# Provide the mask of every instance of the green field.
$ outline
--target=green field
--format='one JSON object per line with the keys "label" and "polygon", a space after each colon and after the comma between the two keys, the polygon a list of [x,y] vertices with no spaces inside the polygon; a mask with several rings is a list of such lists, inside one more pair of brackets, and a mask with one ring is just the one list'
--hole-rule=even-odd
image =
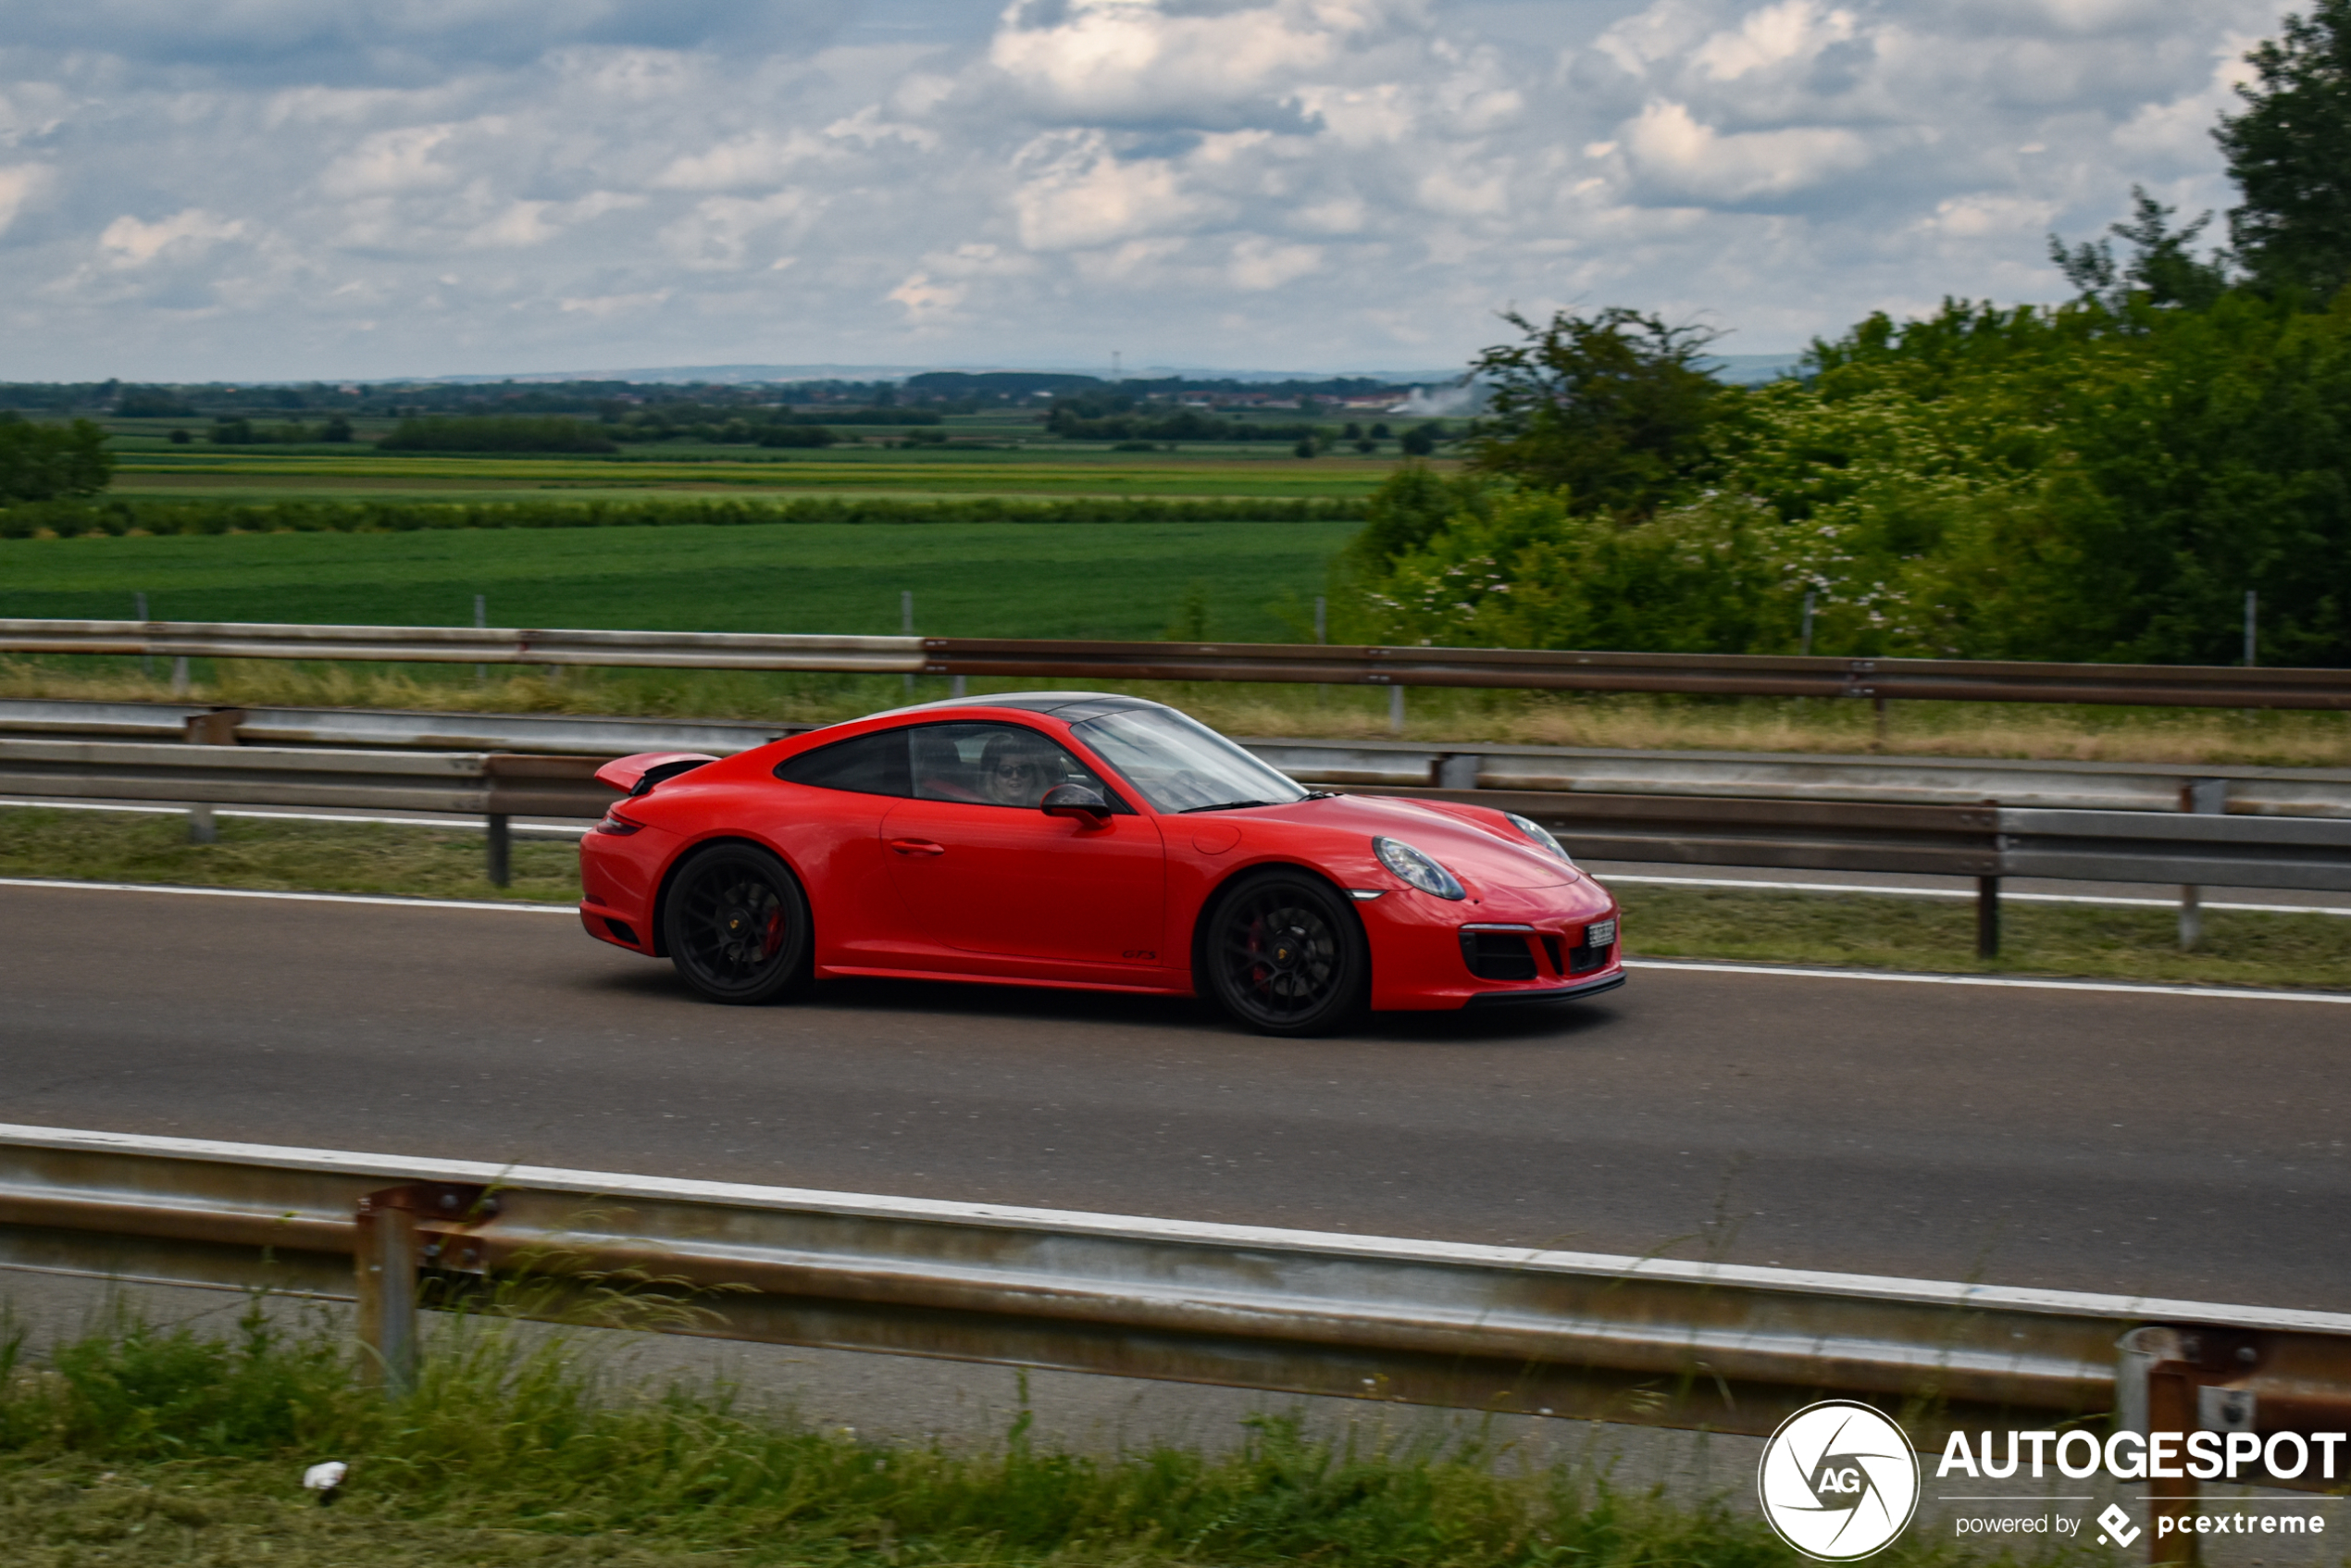
{"label": "green field", "polygon": [[802,524],[583,529],[453,529],[395,534],[276,534],[0,541],[0,616],[121,619],[131,613],[133,592],[146,592],[151,616],[163,619],[432,625],[471,624],[474,595],[486,594],[493,626],[891,634],[901,629],[901,592],[914,592],[917,629],[927,635],[1157,639],[1194,603],[1206,604],[1205,634],[1227,640],[1289,641],[1300,634],[1277,611],[1323,591],[1327,560],[1356,529],[1349,523],[1197,523],[1079,525],[935,523],[897,526]]}
{"label": "green field", "polygon": [[1008,496],[1348,497],[1366,495],[1402,460],[1392,441],[1370,456],[1345,450],[1300,460],[1283,442],[1198,443],[1141,453],[1043,436],[1032,423],[956,417],[946,426],[953,445],[911,447],[887,429],[827,449],[761,449],[676,440],[601,455],[445,455],[379,453],[369,443],[227,447],[168,442],[162,427],[189,421],[117,421],[111,447],[119,462],[113,491],[126,496],[250,500],[417,497],[445,499],[555,492],[583,498],[665,493],[875,494],[902,496],[993,495]]}

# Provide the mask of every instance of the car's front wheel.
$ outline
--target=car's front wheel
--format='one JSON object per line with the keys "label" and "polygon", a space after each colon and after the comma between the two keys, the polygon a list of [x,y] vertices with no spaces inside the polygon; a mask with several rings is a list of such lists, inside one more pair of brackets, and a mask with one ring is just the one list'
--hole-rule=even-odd
{"label": "car's front wheel", "polygon": [[775,1000],[792,989],[806,973],[811,925],[807,902],[795,876],[777,858],[751,845],[725,842],[694,852],[676,872],[663,914],[664,942],[678,973],[690,988],[713,1002],[754,1005]]}
{"label": "car's front wheel", "polygon": [[1368,994],[1369,955],[1360,923],[1337,892],[1320,879],[1301,872],[1274,871],[1244,877],[1219,898],[1203,927],[1200,958],[1206,989],[1234,1020],[1255,1031],[1284,1036],[1329,1034],[1362,1013]]}

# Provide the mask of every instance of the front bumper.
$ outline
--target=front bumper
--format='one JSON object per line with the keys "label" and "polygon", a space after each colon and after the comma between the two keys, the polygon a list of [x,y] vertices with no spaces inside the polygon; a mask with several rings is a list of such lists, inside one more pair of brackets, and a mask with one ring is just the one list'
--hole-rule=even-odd
{"label": "front bumper", "polygon": [[1581,981],[1564,988],[1497,989],[1472,995],[1463,1006],[1474,1009],[1486,1009],[1581,1000],[1622,987],[1628,977],[1619,964],[1596,978]]}
{"label": "front bumper", "polygon": [[[1613,898],[1586,877],[1543,889],[1481,889],[1470,902],[1448,901],[1414,890],[1392,891],[1355,904],[1371,945],[1373,966],[1372,1007],[1384,1011],[1444,1010],[1528,1002],[1573,1000],[1612,989],[1623,982],[1621,928],[1598,964],[1580,970],[1566,962],[1587,924],[1619,917]],[[1463,945],[1463,928],[1525,933],[1530,964],[1523,978],[1485,978],[1473,971]]]}

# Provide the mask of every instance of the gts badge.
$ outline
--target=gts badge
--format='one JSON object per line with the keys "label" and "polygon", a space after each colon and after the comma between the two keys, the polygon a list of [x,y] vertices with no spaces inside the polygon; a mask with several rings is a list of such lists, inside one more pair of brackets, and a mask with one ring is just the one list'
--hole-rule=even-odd
{"label": "gts badge", "polygon": [[1130,961],[1155,961],[1157,956],[1156,950],[1128,950],[1122,952],[1122,958]]}

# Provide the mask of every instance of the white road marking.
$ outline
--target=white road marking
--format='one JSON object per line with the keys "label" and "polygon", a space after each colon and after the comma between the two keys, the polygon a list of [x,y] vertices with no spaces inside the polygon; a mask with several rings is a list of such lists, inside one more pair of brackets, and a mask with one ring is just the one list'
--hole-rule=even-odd
{"label": "white road marking", "polygon": [[575,915],[577,906],[517,901],[468,901],[378,895],[363,895],[150,884],[136,884],[64,879],[0,877],[0,887],[18,887],[137,892],[180,895],[379,905],[412,908],[458,909]]}
{"label": "white road marking", "polygon": [[[1593,873],[1594,879],[1605,885],[1622,882],[1726,889],[1846,893],[1975,901],[1978,895],[1973,890],[1666,876],[1656,875]],[[2176,909],[2179,900],[2103,895],[2016,892],[2002,890],[2001,902],[2016,902]],[[2351,906],[2306,906],[2203,901],[2202,909],[2277,914],[2306,914],[2351,917]]]}
{"label": "white road marking", "polygon": [[1679,961],[1626,959],[1624,968],[1932,985],[2083,991],[2230,1000],[2298,1002],[2351,1004],[2351,992],[2340,992],[2132,983],[2128,982],[1876,971],[1861,969],[1720,963],[1699,960]]}

